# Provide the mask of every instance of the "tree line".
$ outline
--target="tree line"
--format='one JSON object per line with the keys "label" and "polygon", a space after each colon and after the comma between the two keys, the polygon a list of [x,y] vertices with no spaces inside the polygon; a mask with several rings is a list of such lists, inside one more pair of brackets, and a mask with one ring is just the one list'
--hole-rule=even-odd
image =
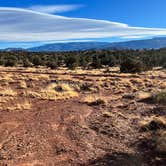
{"label": "tree line", "polygon": [[63,66],[73,70],[77,67],[81,67],[85,69],[95,69],[105,67],[110,67],[119,66],[121,71],[122,72],[126,72],[134,73],[141,72],[146,70],[150,70],[154,67],[162,67],[166,68],[166,49],[159,49],[157,50],[101,50],[81,51],[59,52],[37,52],[15,51],[1,51],[0,54],[0,65],[5,66],[15,66],[32,67],[45,66],[50,68],[53,69]]}

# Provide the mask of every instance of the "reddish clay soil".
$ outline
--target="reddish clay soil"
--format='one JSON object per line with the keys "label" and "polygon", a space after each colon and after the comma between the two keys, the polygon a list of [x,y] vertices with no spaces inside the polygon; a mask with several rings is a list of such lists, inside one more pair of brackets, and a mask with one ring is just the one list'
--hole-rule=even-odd
{"label": "reddish clay soil", "polygon": [[[102,72],[97,74],[89,73],[91,74],[68,73],[67,71],[59,73],[46,71],[37,69],[34,71],[28,71],[15,68],[14,69],[0,68],[0,84],[2,92],[9,88],[18,93],[15,95],[1,95],[0,120],[0,166],[154,166],[164,166],[166,163],[166,155],[156,151],[153,141],[153,137],[154,131],[141,131],[140,122],[147,117],[156,116],[161,117],[166,117],[166,109],[165,105],[160,105],[145,101],[138,100],[136,96],[138,92],[149,92],[154,93],[159,90],[166,88],[166,71],[159,70],[149,73],[144,73],[139,75],[121,74],[117,73],[105,74]],[[25,91],[36,91],[41,88],[43,89],[49,84],[57,80],[66,82],[75,86],[76,84],[85,83],[92,87],[94,90],[78,90],[78,97],[72,97],[69,99],[53,100],[49,100],[23,95]],[[98,95],[106,101],[106,104],[91,104],[83,102],[83,98],[91,94]],[[20,103],[27,100],[31,105],[31,109],[26,109],[22,108],[18,110],[13,109],[15,103]],[[20,81],[25,81],[28,87],[20,88]],[[5,98],[6,102],[2,102],[3,98]],[[42,76],[45,72],[47,76]]]}

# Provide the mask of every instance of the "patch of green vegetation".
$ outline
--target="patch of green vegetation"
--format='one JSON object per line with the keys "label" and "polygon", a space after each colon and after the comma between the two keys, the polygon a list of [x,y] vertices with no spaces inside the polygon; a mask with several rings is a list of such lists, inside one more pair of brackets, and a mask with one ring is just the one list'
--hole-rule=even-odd
{"label": "patch of green vegetation", "polygon": [[121,66],[121,72],[134,73],[138,73],[145,70],[150,70],[154,67],[161,67],[166,68],[165,61],[166,63],[166,49],[160,49],[158,50],[103,50],[98,50],[80,51],[58,52],[38,52],[16,51],[1,51],[0,54],[0,65],[5,66],[20,66],[29,67],[33,66],[36,67],[41,66],[45,66],[50,68],[55,69],[58,67],[68,67],[68,68],[73,70],[77,67],[80,67],[88,69],[96,69],[104,67],[114,67]]}
{"label": "patch of green vegetation", "polygon": [[153,96],[153,101],[156,103],[162,104],[166,104],[166,90],[164,91],[163,91]]}
{"label": "patch of green vegetation", "polygon": [[166,69],[166,62],[163,66],[164,69]]}
{"label": "patch of green vegetation", "polygon": [[123,73],[139,73],[145,70],[145,68],[143,62],[142,62],[139,60],[131,58],[128,58],[122,62],[120,66],[120,71]]}

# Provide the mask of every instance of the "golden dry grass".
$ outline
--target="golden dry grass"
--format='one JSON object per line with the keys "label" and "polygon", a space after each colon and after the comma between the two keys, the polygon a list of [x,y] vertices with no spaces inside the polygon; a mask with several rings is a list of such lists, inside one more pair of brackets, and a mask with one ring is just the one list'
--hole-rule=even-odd
{"label": "golden dry grass", "polygon": [[77,97],[78,96],[78,92],[72,87],[68,84],[63,83],[61,84],[51,83],[53,84],[49,84],[45,89],[41,89],[41,90],[37,92],[33,91],[27,91],[25,94],[25,95],[30,97],[42,99],[47,100],[53,100],[68,99],[73,97]]}
{"label": "golden dry grass", "polygon": [[137,93],[136,96],[137,100],[140,101],[144,100],[149,99],[152,97],[152,93],[147,92],[143,92],[141,91]]}
{"label": "golden dry grass", "polygon": [[105,111],[101,114],[105,117],[108,118],[112,117],[112,113],[109,111]]}
{"label": "golden dry grass", "polygon": [[166,118],[164,117],[159,117],[154,116],[147,118],[143,120],[140,122],[140,126],[142,130],[156,130],[164,128],[166,128]]}
{"label": "golden dry grass", "polygon": [[82,102],[87,104],[90,105],[107,105],[107,100],[103,97],[99,95],[95,95],[97,94],[93,95],[86,95],[82,100]]}
{"label": "golden dry grass", "polygon": [[13,77],[12,79],[13,75],[11,74],[3,74],[2,76],[1,74],[0,82],[6,82],[4,83],[12,82],[13,81]]}
{"label": "golden dry grass", "polygon": [[17,92],[8,87],[6,88],[1,88],[0,91],[0,96],[16,96],[17,94]]}
{"label": "golden dry grass", "polygon": [[21,82],[20,80],[20,88],[22,89],[26,89],[27,87],[27,86],[26,82],[22,80]]}
{"label": "golden dry grass", "polygon": [[28,110],[32,109],[31,108],[31,103],[28,101],[24,101],[24,102],[13,104],[12,106],[8,106],[5,108],[6,110],[11,112],[15,111],[18,112]]}
{"label": "golden dry grass", "polygon": [[163,82],[163,81],[159,83],[159,87],[162,89],[166,89],[166,81]]}
{"label": "golden dry grass", "polygon": [[49,80],[49,75],[47,74],[41,74],[37,76],[37,79],[40,80]]}

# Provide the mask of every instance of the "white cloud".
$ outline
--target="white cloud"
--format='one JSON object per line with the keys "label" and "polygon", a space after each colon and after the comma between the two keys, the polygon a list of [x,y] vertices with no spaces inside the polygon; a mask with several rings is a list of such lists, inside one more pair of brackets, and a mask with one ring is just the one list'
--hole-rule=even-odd
{"label": "white cloud", "polygon": [[64,17],[56,15],[48,14],[25,9],[13,8],[0,8],[0,41],[23,42],[34,42],[36,41],[45,42],[63,40],[74,40],[98,38],[115,37],[120,37],[122,38],[128,36],[142,36],[146,37],[149,36],[153,36],[166,35],[166,29],[157,28],[153,28],[131,27],[126,24],[108,21],[103,20],[99,20],[80,18],[74,18]]}
{"label": "white cloud", "polygon": [[45,13],[50,13],[48,14],[55,13],[59,13],[66,12],[78,9],[79,8],[84,6],[82,5],[47,5],[43,6],[39,5],[35,5],[37,6],[32,6],[28,8],[29,10]]}
{"label": "white cloud", "polygon": [[120,38],[125,39],[140,39],[148,37],[148,35],[146,36],[138,35],[134,35],[136,36],[123,36]]}

